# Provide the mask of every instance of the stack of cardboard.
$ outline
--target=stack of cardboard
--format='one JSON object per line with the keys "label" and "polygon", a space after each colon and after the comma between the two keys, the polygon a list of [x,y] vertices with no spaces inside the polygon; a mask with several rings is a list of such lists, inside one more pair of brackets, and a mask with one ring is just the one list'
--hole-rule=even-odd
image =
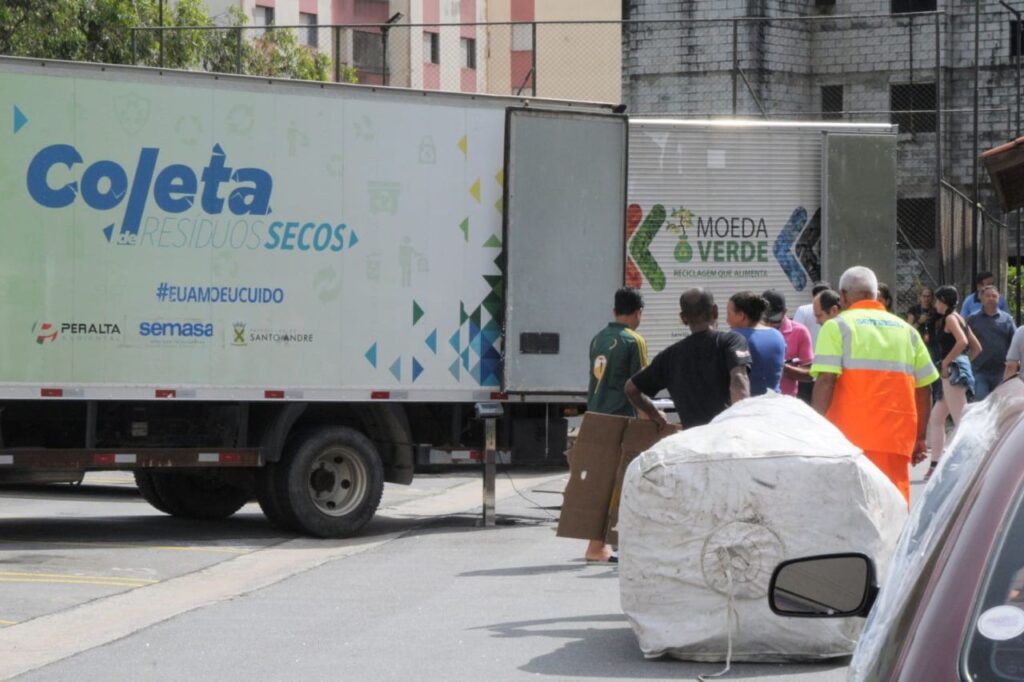
{"label": "stack of cardboard", "polygon": [[557,534],[562,537],[595,540],[603,538],[610,544],[618,544],[617,529],[618,510],[624,476],[630,462],[663,438],[680,430],[674,425],[660,426],[652,421],[588,412],[584,417],[577,439],[569,454],[571,472],[564,496]]}

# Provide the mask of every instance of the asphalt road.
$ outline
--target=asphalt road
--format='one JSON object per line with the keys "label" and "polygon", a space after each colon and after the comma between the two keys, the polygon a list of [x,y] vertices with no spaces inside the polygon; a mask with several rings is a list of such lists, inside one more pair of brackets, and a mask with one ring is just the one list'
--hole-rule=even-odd
{"label": "asphalt road", "polygon": [[[721,665],[644,659],[619,605],[617,569],[580,562],[582,543],[553,536],[565,473],[515,474],[516,493],[507,477],[499,479],[499,519],[508,524],[488,529],[476,527],[481,485],[475,474],[420,476],[412,487],[387,486],[380,513],[358,539],[319,541],[283,534],[265,521],[254,504],[224,522],[204,523],[173,519],[151,509],[138,496],[127,474],[90,474],[82,486],[0,489],[0,679],[47,680],[113,679],[477,680],[482,679],[683,679],[717,671]],[[845,680],[845,659],[829,665],[735,665],[726,679]]]}

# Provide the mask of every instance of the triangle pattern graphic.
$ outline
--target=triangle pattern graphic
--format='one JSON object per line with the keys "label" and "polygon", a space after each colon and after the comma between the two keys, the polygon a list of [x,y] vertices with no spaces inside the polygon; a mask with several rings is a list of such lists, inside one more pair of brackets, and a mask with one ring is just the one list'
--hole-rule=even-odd
{"label": "triangle pattern graphic", "polygon": [[465,308],[464,302],[460,301],[460,325],[465,323],[469,319],[467,314]]}
{"label": "triangle pattern graphic", "polygon": [[371,365],[375,368],[377,367],[377,343],[375,342],[368,350],[365,354],[364,358],[365,357]]}
{"label": "triangle pattern graphic", "polygon": [[464,369],[469,370],[469,353],[470,349],[466,348],[461,352],[462,364]]}
{"label": "triangle pattern graphic", "polygon": [[102,231],[107,241],[110,242],[112,238],[113,228],[114,230],[114,225],[113,224],[106,226]]}
{"label": "triangle pattern graphic", "polygon": [[478,204],[481,200],[481,184],[479,179],[477,179],[470,188],[469,192],[473,197]]}
{"label": "triangle pattern graphic", "polygon": [[483,245],[486,248],[501,248],[502,245],[500,239],[495,235],[491,235]]}
{"label": "triangle pattern graphic", "polygon": [[457,143],[459,148],[464,155],[468,155],[468,136],[463,136]]}
{"label": "triangle pattern graphic", "polygon": [[390,373],[397,379],[395,380],[401,381],[401,358],[396,359],[389,369]]}
{"label": "triangle pattern graphic", "polygon": [[460,336],[461,330],[457,330],[449,339],[449,343],[456,353],[461,353]]}
{"label": "triangle pattern graphic", "polygon": [[467,243],[469,240],[469,229],[470,225],[469,223],[469,219],[467,216],[460,224],[460,229],[464,235],[464,239]]}
{"label": "triangle pattern graphic", "polygon": [[494,206],[498,213],[503,213],[503,197],[499,197],[495,203]]}
{"label": "triangle pattern graphic", "polygon": [[480,328],[476,324],[471,321],[469,325],[469,338],[471,346],[479,353],[478,346],[473,345],[477,339],[480,334]]}
{"label": "triangle pattern graphic", "polygon": [[419,305],[416,301],[413,301],[413,309],[412,313],[413,321],[413,326],[415,326],[418,322],[424,315],[424,311]]}
{"label": "triangle pattern graphic", "polygon": [[478,383],[482,383],[481,370],[481,363],[478,362],[471,371],[471,374]]}
{"label": "triangle pattern graphic", "polygon": [[428,348],[435,354],[437,353],[437,331],[435,328],[426,339],[425,342]]}
{"label": "triangle pattern graphic", "polygon": [[470,315],[470,322],[476,326],[478,331],[481,325],[481,308],[478,306]]}
{"label": "triangle pattern graphic", "polygon": [[460,363],[459,359],[456,359],[449,368],[449,372],[453,375],[456,380],[460,380]]}
{"label": "triangle pattern graphic", "polygon": [[24,114],[16,104],[13,108],[13,128],[15,135],[27,124],[28,120]]}
{"label": "triangle pattern graphic", "polygon": [[424,368],[414,356],[412,362],[412,381],[415,382],[423,372]]}
{"label": "triangle pattern graphic", "polygon": [[504,169],[500,169],[495,176],[496,183],[500,186],[504,186]]}

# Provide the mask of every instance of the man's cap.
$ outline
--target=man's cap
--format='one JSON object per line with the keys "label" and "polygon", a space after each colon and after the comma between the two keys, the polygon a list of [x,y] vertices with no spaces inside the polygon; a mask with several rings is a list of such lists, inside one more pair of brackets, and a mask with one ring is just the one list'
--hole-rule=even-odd
{"label": "man's cap", "polygon": [[784,295],[774,289],[763,292],[762,297],[768,302],[768,307],[765,313],[766,320],[774,323],[781,322],[787,308],[786,301]]}

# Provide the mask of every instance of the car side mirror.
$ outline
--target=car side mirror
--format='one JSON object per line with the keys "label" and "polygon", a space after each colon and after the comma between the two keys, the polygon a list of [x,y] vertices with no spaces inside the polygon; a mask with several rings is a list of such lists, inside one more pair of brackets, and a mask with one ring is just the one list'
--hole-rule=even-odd
{"label": "car side mirror", "polygon": [[780,563],[773,573],[769,587],[769,604],[772,611],[780,616],[826,618],[866,616],[874,603],[878,590],[875,580],[875,570],[872,560],[863,554],[852,553],[814,556],[795,559]]}

